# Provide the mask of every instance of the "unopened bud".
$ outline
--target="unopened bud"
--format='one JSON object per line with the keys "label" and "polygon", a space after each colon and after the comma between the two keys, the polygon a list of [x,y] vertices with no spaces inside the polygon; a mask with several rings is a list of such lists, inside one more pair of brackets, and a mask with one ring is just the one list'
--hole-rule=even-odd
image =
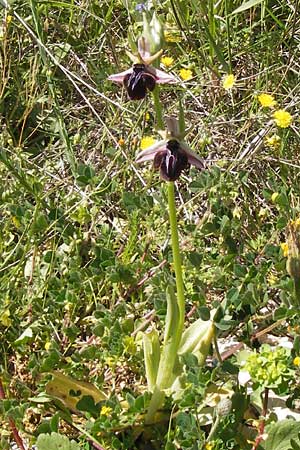
{"label": "unopened bud", "polygon": [[222,417],[227,415],[230,413],[232,406],[232,401],[228,398],[224,398],[217,404],[216,409],[217,415],[221,416]]}
{"label": "unopened bud", "polygon": [[164,28],[161,22],[154,11],[151,21],[149,19],[149,13],[145,12],[143,14],[143,35],[150,44],[150,50],[151,54],[155,53],[162,49],[164,45]]}

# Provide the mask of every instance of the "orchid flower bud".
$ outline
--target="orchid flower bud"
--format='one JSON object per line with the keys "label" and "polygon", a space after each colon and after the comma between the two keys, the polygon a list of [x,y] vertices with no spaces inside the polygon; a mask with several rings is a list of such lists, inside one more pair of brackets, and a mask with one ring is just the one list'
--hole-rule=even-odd
{"label": "orchid flower bud", "polygon": [[150,49],[151,53],[155,53],[162,49],[164,45],[164,28],[155,11],[150,21],[149,18],[149,13],[145,12],[143,14],[143,35],[150,44]]}

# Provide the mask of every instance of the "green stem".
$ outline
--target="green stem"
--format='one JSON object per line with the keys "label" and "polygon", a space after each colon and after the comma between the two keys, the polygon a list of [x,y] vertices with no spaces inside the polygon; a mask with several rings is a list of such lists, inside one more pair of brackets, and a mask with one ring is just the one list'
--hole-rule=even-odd
{"label": "green stem", "polygon": [[164,338],[156,381],[156,385],[151,399],[146,417],[146,423],[149,424],[155,421],[155,415],[157,411],[163,404],[165,396],[164,390],[170,388],[175,380],[176,376],[174,372],[174,367],[178,357],[177,354],[181,340],[184,326],[185,308],[184,290],[178,232],[174,186],[174,182],[168,182],[168,196],[169,214],[171,233],[171,240],[173,255],[173,262],[176,279],[176,285],[177,295],[175,295],[172,285],[167,288],[167,309],[166,324]]}
{"label": "green stem", "polygon": [[168,182],[168,196],[169,216],[171,231],[171,240],[173,255],[173,261],[176,279],[177,299],[179,310],[179,319],[178,328],[181,328],[181,335],[183,328],[184,322],[185,308],[184,287],[182,273],[182,266],[179,243],[178,230],[176,211],[175,195],[173,182]]}
{"label": "green stem", "polygon": [[164,125],[163,114],[162,106],[159,95],[159,86],[158,88],[157,84],[152,93],[154,102],[154,107],[156,114],[156,120],[158,129],[162,130],[164,129]]}

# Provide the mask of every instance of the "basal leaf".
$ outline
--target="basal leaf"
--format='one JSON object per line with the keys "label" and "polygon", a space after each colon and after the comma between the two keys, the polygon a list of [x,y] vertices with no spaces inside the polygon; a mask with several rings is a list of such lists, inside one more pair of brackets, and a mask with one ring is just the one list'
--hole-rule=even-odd
{"label": "basal leaf", "polygon": [[237,14],[246,10],[250,9],[250,8],[255,6],[263,2],[265,0],[249,0],[245,2],[244,2],[241,6],[235,9],[232,13],[232,15],[235,14]]}

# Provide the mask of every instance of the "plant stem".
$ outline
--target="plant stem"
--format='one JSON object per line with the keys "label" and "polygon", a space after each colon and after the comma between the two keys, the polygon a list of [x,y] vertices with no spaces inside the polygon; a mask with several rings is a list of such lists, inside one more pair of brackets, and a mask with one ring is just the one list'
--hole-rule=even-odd
{"label": "plant stem", "polygon": [[[9,424],[12,431],[15,442],[19,448],[21,450],[26,450],[26,448],[21,437],[20,436],[15,424],[14,420],[11,418],[9,418]],[[1,400],[5,400],[6,397],[5,394],[1,378],[0,380],[0,398]]]}
{"label": "plant stem", "polygon": [[156,114],[156,120],[158,129],[162,130],[164,127],[163,113],[162,106],[159,96],[159,87],[156,85],[152,93],[154,102],[154,107]]}
{"label": "plant stem", "polygon": [[155,387],[146,417],[146,425],[155,421],[155,415],[157,411],[163,404],[165,396],[164,390],[171,387],[176,377],[174,373],[174,368],[177,358],[177,353],[181,340],[184,326],[185,308],[184,290],[178,232],[174,186],[174,182],[168,182],[168,196],[169,214],[171,233],[171,240],[173,255],[173,262],[176,279],[176,288],[177,294],[176,296],[173,289],[170,285],[167,290],[167,309],[166,324],[163,343]]}
{"label": "plant stem", "polygon": [[168,196],[169,216],[171,231],[171,240],[173,255],[173,261],[176,279],[177,301],[179,309],[179,316],[178,329],[181,328],[181,335],[183,328],[184,322],[185,308],[184,287],[182,273],[182,266],[179,243],[178,230],[177,220],[176,213],[176,208],[174,186],[174,182],[168,182]]}

